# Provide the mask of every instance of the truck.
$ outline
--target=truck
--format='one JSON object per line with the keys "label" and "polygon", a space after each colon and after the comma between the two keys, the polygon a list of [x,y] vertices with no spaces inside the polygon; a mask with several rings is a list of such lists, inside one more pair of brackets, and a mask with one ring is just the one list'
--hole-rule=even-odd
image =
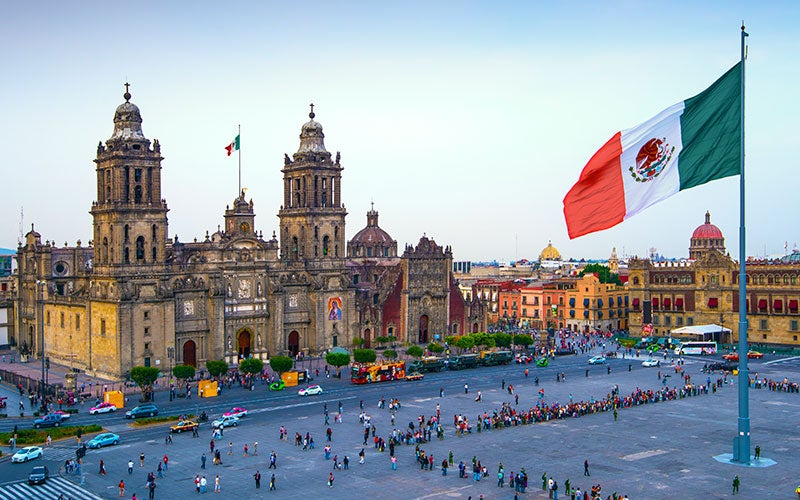
{"label": "truck", "polygon": [[449,359],[448,364],[448,369],[453,370],[458,370],[470,368],[476,368],[478,365],[478,354],[464,354],[462,355],[453,357]]}
{"label": "truck", "polygon": [[443,358],[432,356],[426,356],[428,357],[423,357],[418,360],[414,361],[409,365],[408,370],[410,372],[414,372],[416,371],[421,373],[430,372],[439,372],[446,366]]}
{"label": "truck", "polygon": [[481,351],[479,356],[480,362],[483,366],[487,366],[504,365],[509,364],[513,358],[511,351],[500,351]]}

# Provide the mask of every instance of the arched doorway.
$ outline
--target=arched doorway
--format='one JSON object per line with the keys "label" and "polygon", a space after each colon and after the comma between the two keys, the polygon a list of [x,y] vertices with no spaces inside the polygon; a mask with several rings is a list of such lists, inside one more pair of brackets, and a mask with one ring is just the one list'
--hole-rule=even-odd
{"label": "arched doorway", "polygon": [[368,349],[371,348],[371,330],[367,328],[364,332],[364,347]]}
{"label": "arched doorway", "polygon": [[248,358],[251,353],[251,333],[247,330],[243,330],[238,334],[237,339],[237,346],[239,358]]}
{"label": "arched doorway", "polygon": [[418,343],[428,343],[428,329],[429,319],[427,315],[421,315],[419,322],[419,328]]}
{"label": "arched doorway", "polygon": [[473,322],[472,333],[478,333],[478,324],[476,321],[474,324]]}
{"label": "arched doorway", "polygon": [[182,355],[183,364],[196,367],[196,343],[192,340],[187,340],[183,345],[183,357]]}
{"label": "arched doorway", "polygon": [[287,348],[291,356],[293,357],[297,355],[299,351],[299,334],[295,329],[289,333],[287,341]]}

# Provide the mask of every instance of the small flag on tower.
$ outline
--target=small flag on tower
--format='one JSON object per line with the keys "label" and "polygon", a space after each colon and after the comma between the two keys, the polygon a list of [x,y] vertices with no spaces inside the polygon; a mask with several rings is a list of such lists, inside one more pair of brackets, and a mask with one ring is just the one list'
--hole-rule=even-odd
{"label": "small flag on tower", "polygon": [[231,156],[232,152],[234,151],[238,151],[240,148],[240,135],[237,135],[235,138],[229,145],[225,146],[225,149],[227,153],[227,156]]}

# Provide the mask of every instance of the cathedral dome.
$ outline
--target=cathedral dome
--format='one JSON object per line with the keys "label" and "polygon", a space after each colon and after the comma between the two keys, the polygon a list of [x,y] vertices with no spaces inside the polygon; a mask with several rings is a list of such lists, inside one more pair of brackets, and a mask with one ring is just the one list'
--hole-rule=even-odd
{"label": "cathedral dome", "polygon": [[314,120],[315,114],[313,111],[313,103],[309,115],[310,120],[302,126],[300,136],[301,142],[297,153],[327,153],[324,143],[324,135],[322,125]]}
{"label": "cathedral dome", "polygon": [[549,260],[556,261],[561,260],[561,256],[559,251],[552,245],[551,241],[548,241],[548,245],[542,251],[539,256],[539,261]]}
{"label": "cathedral dome", "polygon": [[697,227],[694,231],[691,238],[693,239],[722,239],[723,235],[720,229],[715,225],[710,223],[710,214],[711,213],[707,212],[705,218],[705,223]]}
{"label": "cathedral dome", "polygon": [[115,112],[114,119],[114,132],[111,139],[130,139],[145,140],[141,127],[142,121],[140,110],[136,105],[130,102],[131,95],[128,91],[128,84],[126,84],[126,91],[123,97],[127,100],[118,106]]}
{"label": "cathedral dome", "polygon": [[367,226],[358,232],[348,243],[348,252],[351,257],[392,257],[396,256],[397,250],[397,244],[388,233],[378,226],[378,213],[373,207],[367,214]]}

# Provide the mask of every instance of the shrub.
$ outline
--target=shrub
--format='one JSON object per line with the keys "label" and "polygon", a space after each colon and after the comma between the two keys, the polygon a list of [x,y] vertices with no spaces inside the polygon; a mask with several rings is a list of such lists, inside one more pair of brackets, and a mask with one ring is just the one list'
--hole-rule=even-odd
{"label": "shrub", "polygon": [[326,354],[325,360],[327,364],[336,367],[337,376],[341,367],[346,366],[350,363],[350,354],[341,352],[330,352]]}
{"label": "shrub", "polygon": [[[132,424],[135,426],[141,426],[160,423],[177,421],[180,420],[182,415],[165,415],[163,416],[157,416],[138,419],[133,420]],[[189,419],[195,418],[195,415],[191,414],[184,415]]]}
{"label": "shrub", "polygon": [[421,357],[424,353],[423,349],[420,347],[415,345],[410,347],[406,350],[406,354],[413,357],[417,358]]}
{"label": "shrub", "polygon": [[355,349],[353,354],[353,358],[356,362],[363,363],[370,363],[375,361],[377,357],[375,351],[371,349]]}
{"label": "shrub", "polygon": [[241,361],[239,365],[239,370],[245,373],[252,374],[257,374],[261,372],[264,368],[264,364],[262,360],[257,358],[246,358]]}
{"label": "shrub", "polygon": [[[83,434],[99,432],[103,430],[101,426],[94,424],[86,426],[64,426],[45,429],[19,429],[17,433],[17,445],[33,445],[45,443],[47,435],[50,435],[53,440],[69,437],[74,437],[80,428]],[[0,442],[7,443],[13,436],[13,432],[8,433],[0,433]]]}
{"label": "shrub", "polygon": [[228,371],[228,364],[223,360],[210,360],[206,362],[206,367],[211,377],[218,377],[224,374]]}
{"label": "shrub", "polygon": [[398,355],[396,351],[392,349],[388,349],[383,352],[383,356],[388,359],[395,359],[399,356]]}
{"label": "shrub", "polygon": [[272,370],[276,372],[280,376],[284,372],[291,370],[294,364],[293,359],[287,356],[272,356],[269,360],[269,364]]}

